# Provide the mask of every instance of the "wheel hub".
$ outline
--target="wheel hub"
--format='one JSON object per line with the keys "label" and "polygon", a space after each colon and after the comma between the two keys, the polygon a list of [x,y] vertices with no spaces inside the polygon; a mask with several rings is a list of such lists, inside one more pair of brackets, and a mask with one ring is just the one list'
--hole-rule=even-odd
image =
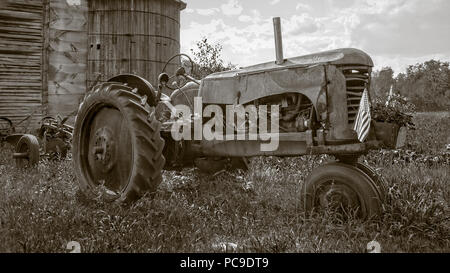
{"label": "wheel hub", "polygon": [[355,192],[345,185],[339,184],[332,184],[326,186],[319,194],[318,199],[320,206],[325,207],[337,207],[352,208],[356,208],[359,203],[357,194]]}
{"label": "wheel hub", "polygon": [[112,132],[106,127],[102,127],[95,132],[94,139],[95,139],[94,144],[92,147],[92,152],[101,172],[106,173],[110,171],[116,163],[115,142]]}

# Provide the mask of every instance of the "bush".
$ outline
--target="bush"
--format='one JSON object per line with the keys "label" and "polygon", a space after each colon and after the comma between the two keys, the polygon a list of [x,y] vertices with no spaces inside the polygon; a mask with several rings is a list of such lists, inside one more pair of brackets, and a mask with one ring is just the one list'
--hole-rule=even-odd
{"label": "bush", "polygon": [[413,116],[415,112],[415,105],[408,100],[407,98],[397,94],[394,94],[386,101],[378,97],[375,100],[372,107],[372,118],[377,121],[382,122],[386,122],[395,123],[400,126],[404,126],[408,128],[414,128],[414,124],[412,120]]}

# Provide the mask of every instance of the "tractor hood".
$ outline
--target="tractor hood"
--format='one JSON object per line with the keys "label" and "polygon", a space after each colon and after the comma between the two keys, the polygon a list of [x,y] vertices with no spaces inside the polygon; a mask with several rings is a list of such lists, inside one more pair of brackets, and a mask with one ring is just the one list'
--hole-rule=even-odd
{"label": "tractor hood", "polygon": [[251,66],[229,71],[215,73],[208,76],[203,80],[208,80],[232,77],[248,74],[251,74],[260,72],[305,66],[305,67],[317,64],[347,65],[361,65],[373,67],[373,62],[369,55],[359,49],[349,48],[339,49],[333,50],[286,59],[284,63],[280,65],[275,64],[275,62],[269,62]]}
{"label": "tractor hood", "polygon": [[315,107],[326,104],[326,86],[330,84],[337,86],[340,84],[341,88],[330,88],[330,92],[340,92],[341,89],[345,91],[345,76],[335,67],[344,66],[363,66],[372,67],[373,63],[370,57],[362,51],[348,48],[350,49],[340,49],[288,59],[278,66],[275,62],[270,62],[230,71],[221,72],[212,74],[202,80],[198,96],[203,98],[203,103],[210,104],[246,104],[254,100],[265,97],[286,93],[300,93],[308,97]]}

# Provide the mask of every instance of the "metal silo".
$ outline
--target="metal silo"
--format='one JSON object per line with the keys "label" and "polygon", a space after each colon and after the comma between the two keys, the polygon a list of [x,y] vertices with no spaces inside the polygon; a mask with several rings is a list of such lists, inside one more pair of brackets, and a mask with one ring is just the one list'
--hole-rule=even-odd
{"label": "metal silo", "polygon": [[[115,75],[126,73],[136,74],[145,78],[152,84],[156,83],[158,75],[163,68],[165,61],[180,51],[180,11],[187,7],[183,1],[175,0],[89,0],[88,34],[88,64],[87,87],[90,88],[96,84],[102,82]],[[174,71],[177,65],[173,64],[168,67],[170,72]]]}

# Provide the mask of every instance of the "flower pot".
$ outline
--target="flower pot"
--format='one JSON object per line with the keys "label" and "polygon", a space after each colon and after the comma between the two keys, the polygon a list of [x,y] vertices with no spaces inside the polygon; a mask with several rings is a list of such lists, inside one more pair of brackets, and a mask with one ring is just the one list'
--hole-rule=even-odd
{"label": "flower pot", "polygon": [[406,138],[406,128],[402,127],[395,123],[383,122],[374,122],[374,128],[377,140],[382,141],[384,147],[389,149],[393,149],[398,148],[403,146]]}

